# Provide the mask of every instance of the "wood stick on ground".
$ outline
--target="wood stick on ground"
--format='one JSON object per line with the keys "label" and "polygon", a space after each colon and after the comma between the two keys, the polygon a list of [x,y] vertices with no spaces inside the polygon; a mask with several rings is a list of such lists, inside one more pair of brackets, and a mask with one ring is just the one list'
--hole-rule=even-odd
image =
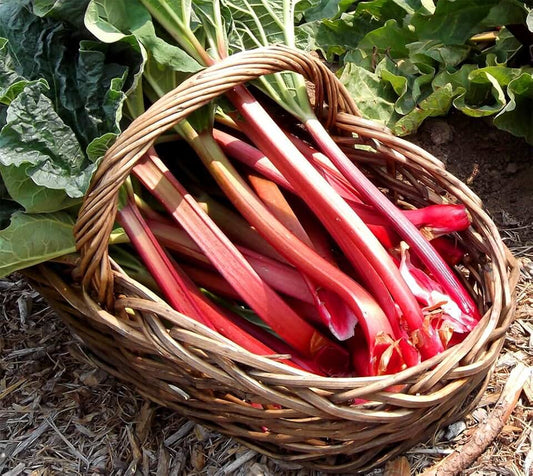
{"label": "wood stick on ground", "polygon": [[504,426],[516,405],[519,397],[525,384],[532,374],[532,368],[519,362],[510,374],[498,401],[486,421],[479,425],[474,432],[469,440],[462,446],[446,457],[435,465],[424,471],[420,476],[449,476],[456,475],[470,466],[483,452],[497,436]]}
{"label": "wood stick on ground", "polygon": [[410,465],[408,459],[404,456],[402,456],[390,461],[385,465],[384,476],[410,476],[411,472]]}

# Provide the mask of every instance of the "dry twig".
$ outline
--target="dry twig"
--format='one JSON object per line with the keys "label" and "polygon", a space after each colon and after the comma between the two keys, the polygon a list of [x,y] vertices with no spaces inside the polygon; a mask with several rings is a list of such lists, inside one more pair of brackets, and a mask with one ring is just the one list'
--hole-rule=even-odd
{"label": "dry twig", "polygon": [[458,448],[452,453],[435,465],[424,471],[421,476],[447,476],[456,475],[471,465],[483,452],[497,436],[504,426],[516,405],[519,397],[526,382],[531,375],[531,368],[521,363],[519,363],[510,374],[506,384],[494,409],[485,422],[478,426],[472,436],[462,447]]}

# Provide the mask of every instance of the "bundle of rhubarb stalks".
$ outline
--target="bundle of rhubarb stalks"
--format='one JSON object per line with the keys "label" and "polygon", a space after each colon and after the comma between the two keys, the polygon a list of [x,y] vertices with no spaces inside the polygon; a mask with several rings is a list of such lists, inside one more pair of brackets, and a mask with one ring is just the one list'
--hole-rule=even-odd
{"label": "bundle of rhubarb stalks", "polygon": [[[465,256],[457,234],[470,226],[469,212],[462,203],[444,203],[414,208],[373,183],[358,162],[373,160],[367,138],[348,133],[339,138],[327,131],[311,110],[304,119],[294,119],[276,109],[273,115],[245,86],[226,87],[226,96],[234,108],[200,127],[186,118],[173,125],[174,133],[138,153],[125,187],[116,218],[131,243],[121,251],[130,254],[130,273],[138,280],[151,286],[177,311],[214,330],[250,352],[262,356],[282,355],[285,364],[323,376],[373,376],[395,373],[426,360],[463,340],[481,319],[477,306],[457,271]],[[160,99],[161,108],[168,108],[169,97],[177,96],[177,91]],[[203,81],[195,78],[180,85],[184,90]],[[227,60],[238,65],[239,54]],[[271,54],[276,48],[271,48],[257,54]],[[131,265],[139,258],[144,266]]]}

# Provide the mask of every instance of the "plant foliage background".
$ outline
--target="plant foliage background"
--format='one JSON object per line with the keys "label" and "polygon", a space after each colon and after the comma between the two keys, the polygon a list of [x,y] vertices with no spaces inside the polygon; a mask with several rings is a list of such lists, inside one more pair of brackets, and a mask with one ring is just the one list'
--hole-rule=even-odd
{"label": "plant foliage background", "polygon": [[367,117],[381,121],[391,127],[396,134],[405,135],[414,132],[426,117],[444,115],[453,107],[470,116],[481,117],[491,116],[495,126],[533,143],[533,25],[532,2],[511,0],[378,0],[364,2],[310,0],[301,3],[302,22],[298,28],[308,36],[311,47],[321,52],[328,61],[340,66],[339,75]]}
{"label": "plant foliage background", "polygon": [[[143,104],[134,96],[142,74],[156,79],[163,89],[200,68],[197,62],[156,29],[142,0],[0,0],[0,277],[20,269],[71,252],[73,248],[72,228],[80,202],[103,153]],[[293,13],[295,42],[299,47],[319,52],[351,92],[364,115],[388,125],[397,135],[411,134],[427,117],[444,115],[453,107],[470,116],[491,118],[495,126],[533,143],[533,0],[381,0],[361,1],[331,0],[221,0],[229,41],[235,41],[242,15],[256,16],[267,41],[276,41],[287,18],[280,19],[284,11]],[[161,0],[157,3],[186,15],[193,31],[212,8],[212,2],[201,0]],[[141,44],[150,45],[149,56]],[[209,28],[204,35],[209,40]]]}

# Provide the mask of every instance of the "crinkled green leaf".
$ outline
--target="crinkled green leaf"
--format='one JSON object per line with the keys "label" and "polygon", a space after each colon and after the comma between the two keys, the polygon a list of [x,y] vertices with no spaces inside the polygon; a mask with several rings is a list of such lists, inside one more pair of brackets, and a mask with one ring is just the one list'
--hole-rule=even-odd
{"label": "crinkled green leaf", "polygon": [[416,131],[425,118],[433,116],[443,115],[447,113],[451,105],[453,94],[452,88],[449,84],[434,91],[417,105],[411,112],[401,118],[394,124],[393,131],[396,134],[401,136],[410,134]]}
{"label": "crinkled green leaf", "polygon": [[[277,43],[290,44],[294,42],[294,9],[297,2],[293,0],[226,0],[225,4],[232,16],[232,31],[228,32],[230,44],[234,51],[239,51]],[[286,3],[290,7],[288,11],[284,9]]]}
{"label": "crinkled green leaf", "polygon": [[[0,33],[7,37],[0,50],[0,78],[4,104],[9,104],[5,117],[6,124],[1,133],[1,160],[4,165],[18,168],[11,173],[3,172],[4,177],[16,178],[16,184],[6,183],[6,187],[16,192],[27,209],[35,210],[35,201],[27,197],[42,196],[33,190],[33,185],[19,176],[24,170],[36,185],[64,191],[68,197],[79,198],[85,192],[94,166],[87,159],[85,149],[99,137],[118,133],[127,87],[133,87],[143,58],[139,46],[132,36],[112,45],[86,40],[79,41],[80,32],[74,37],[72,27],[56,18],[62,11],[64,15],[71,6],[68,2],[38,2],[33,6],[43,14],[43,18],[33,15],[28,1],[0,3]],[[54,203],[63,203],[57,198],[44,208],[51,210]],[[20,186],[22,182],[27,183],[27,190]]]}
{"label": "crinkled green leaf", "polygon": [[460,70],[452,74],[444,73],[438,76],[433,82],[433,86],[437,87],[448,82],[455,88],[457,95],[453,103],[456,108],[473,117],[483,117],[497,114],[507,106],[507,98],[504,89],[515,79],[523,73],[522,69],[499,66],[490,66],[482,68],[478,68],[473,65],[464,65]]}
{"label": "crinkled green leaf", "polygon": [[495,125],[501,129],[505,130],[519,137],[525,138],[529,143],[533,143],[533,72],[524,72],[509,82],[507,90],[509,98],[509,102],[494,119]]}
{"label": "crinkled green leaf", "polygon": [[24,208],[27,213],[48,213],[69,208],[79,203],[81,199],[74,199],[67,196],[64,190],[52,189],[38,185],[33,181],[30,175],[32,166],[29,164],[23,164],[17,167],[13,166],[6,167],[0,164],[0,176],[5,183],[9,192],[9,196]]}
{"label": "crinkled green leaf", "polygon": [[[470,81],[469,86],[466,91],[457,97],[453,102],[454,106],[461,111],[466,114],[473,117],[481,117],[493,115],[502,110],[506,103],[506,99],[504,91],[496,79],[489,72],[483,72],[476,75],[476,81]],[[470,76],[478,71],[474,70]]]}
{"label": "crinkled green leaf", "polygon": [[48,17],[73,24],[77,29],[81,29],[83,25],[83,16],[89,0],[33,0],[33,14],[39,17]]}
{"label": "crinkled green leaf", "polygon": [[72,232],[74,221],[68,213],[64,212],[41,214],[29,214],[17,212],[12,216],[10,226],[0,231],[0,278],[13,272],[75,251],[74,239]]}
{"label": "crinkled green leaf", "polygon": [[381,81],[378,75],[362,67],[355,63],[347,63],[342,70],[340,79],[351,94],[364,117],[375,120],[387,125],[390,123],[394,115],[394,104],[396,100],[396,95],[393,89],[388,82]]}
{"label": "crinkled green leaf", "polygon": [[472,64],[466,64],[454,72],[444,71],[438,73],[432,83],[434,88],[444,87],[448,83],[452,85],[453,90],[456,94],[464,92],[468,86],[470,74],[477,69],[477,66]]}
{"label": "crinkled green leaf", "polygon": [[393,0],[396,4],[404,9],[408,14],[412,14],[416,13],[423,14],[427,15],[433,13],[435,8],[433,1],[429,0]]}
{"label": "crinkled green leaf", "polygon": [[18,74],[15,70],[14,61],[8,49],[8,40],[4,38],[0,38],[0,103],[7,105],[20,93],[29,82],[28,80]]}
{"label": "crinkled green leaf", "polygon": [[521,44],[511,32],[506,28],[502,28],[498,33],[494,45],[485,49],[480,58],[484,58],[487,65],[504,65],[514,57],[521,46]]}
{"label": "crinkled green leaf", "polygon": [[439,0],[436,4],[436,8],[432,16],[417,14],[412,15],[411,23],[414,27],[417,35],[419,39],[436,39],[445,44],[452,45],[460,45],[465,43],[469,38],[485,29],[483,22],[489,14],[491,8],[498,4],[500,0]]}
{"label": "crinkled green leaf", "polygon": [[358,44],[358,48],[371,50],[376,47],[379,50],[388,52],[394,58],[403,58],[408,56],[409,51],[406,45],[417,40],[413,32],[406,28],[399,26],[396,20],[392,19],[386,22],[383,26],[368,33]]}
{"label": "crinkled green leaf", "polygon": [[110,132],[94,139],[88,146],[86,150],[87,156],[91,162],[97,164],[100,159],[104,156],[107,150],[115,141],[118,135],[118,134]]}
{"label": "crinkled green leaf", "polygon": [[360,40],[369,32],[383,24],[369,15],[355,15],[344,15],[340,18],[336,20],[325,19],[319,22],[308,23],[299,27],[296,31],[305,31],[311,39],[309,46],[311,48],[320,51],[328,60],[333,61],[335,57],[344,55],[346,52],[356,48]]}
{"label": "crinkled green leaf", "polygon": [[401,21],[406,15],[406,8],[410,10],[410,8],[407,2],[388,0],[372,0],[370,1],[358,3],[353,16],[370,15],[373,19],[378,20],[382,26],[387,20],[394,19],[398,20],[399,24],[403,22]]}
{"label": "crinkled green leaf", "polygon": [[[296,35],[294,26],[295,10],[298,0],[226,0],[224,3],[231,18],[231,28],[228,32],[228,39],[231,53],[247,49],[274,44],[284,44],[291,47],[307,48],[309,45],[301,45],[296,42],[302,37]],[[305,84],[301,77],[292,73],[279,73],[272,75],[264,76],[259,79],[261,85],[273,99],[300,119],[313,114],[309,102]]]}
{"label": "crinkled green leaf", "polygon": [[396,63],[389,58],[385,58],[376,66],[376,73],[382,80],[390,83],[398,96],[394,108],[397,113],[404,115],[410,112],[416,105],[421,100],[432,92],[431,83],[434,77],[435,71],[433,67],[425,64],[416,64],[407,59]]}
{"label": "crinkled green leaf", "polygon": [[0,219],[0,276],[64,254],[74,250],[72,227],[74,222],[72,215],[86,190],[98,160],[119,132],[123,106],[127,91],[136,88],[143,60],[141,47],[133,36],[121,38],[119,42],[109,45],[92,40],[89,32],[83,28],[83,14],[87,0],[1,0],[0,6],[0,58],[0,204],[2,208]]}
{"label": "crinkled green leaf", "polygon": [[487,67],[476,69],[469,74],[469,80],[474,83],[486,83],[487,79],[486,75],[488,74],[498,82],[502,86],[506,86],[514,79],[521,75],[522,70],[518,68],[510,68],[503,66],[487,66]]}
{"label": "crinkled green leaf", "polygon": [[488,12],[487,16],[481,21],[481,26],[486,28],[497,27],[513,24],[520,24],[525,23],[528,12],[523,1],[517,0],[499,0]]}
{"label": "crinkled green leaf", "polygon": [[390,84],[397,96],[394,108],[397,113],[406,114],[412,109],[414,100],[412,93],[412,85],[419,71],[417,67],[408,61],[402,62],[399,64],[395,64],[388,58],[384,58],[377,66],[375,71],[377,76],[383,81]]}
{"label": "crinkled green leaf", "polygon": [[[40,204],[36,204],[32,193],[28,202],[28,192],[21,185],[20,171],[23,169],[26,175],[37,185],[48,189],[61,190],[69,197],[78,198],[82,196],[87,187],[95,166],[87,160],[74,133],[62,120],[54,109],[52,101],[44,94],[46,89],[40,82],[28,85],[11,103],[7,112],[7,122],[0,132],[0,163],[7,168],[17,169],[17,174],[9,174],[6,169],[2,169],[2,176],[10,195],[28,210],[35,210]],[[20,176],[13,184],[13,177]]]}
{"label": "crinkled green leaf", "polygon": [[8,38],[9,55],[17,60],[12,63],[15,73],[29,81],[41,80],[46,82],[49,87],[48,97],[52,100],[53,106],[64,122],[73,130],[83,149],[96,137],[112,130],[118,132],[122,106],[125,96],[122,90],[126,91],[134,83],[134,76],[142,59],[139,51],[135,49],[131,42],[126,41],[116,45],[105,45],[101,43],[82,39],[82,31],[74,34],[74,30],[67,24],[48,17],[40,18],[31,13],[28,0],[17,2],[0,3],[0,35]]}
{"label": "crinkled green leaf", "polygon": [[436,66],[441,65],[445,68],[455,67],[464,61],[468,56],[472,48],[467,45],[445,45],[437,40],[426,40],[413,42],[407,45],[410,60],[417,63],[432,63]]}
{"label": "crinkled green leaf", "polygon": [[91,0],[87,9],[85,17],[85,26],[100,40],[107,43],[114,43],[130,35],[135,36],[154,59],[158,62],[178,71],[190,73],[198,71],[201,67],[198,62],[180,48],[171,44],[157,36],[151,15],[139,0]]}
{"label": "crinkled green leaf", "polygon": [[382,65],[387,63],[387,59],[385,59],[376,67],[376,73],[380,75],[381,79],[389,83],[392,87],[396,94],[400,97],[406,93],[408,89],[408,80],[406,76],[400,74],[396,74],[392,71]]}
{"label": "crinkled green leaf", "polygon": [[338,17],[348,9],[354,2],[350,0],[307,0],[309,1],[299,2],[306,21],[310,22],[326,18],[330,19],[334,19]]}

